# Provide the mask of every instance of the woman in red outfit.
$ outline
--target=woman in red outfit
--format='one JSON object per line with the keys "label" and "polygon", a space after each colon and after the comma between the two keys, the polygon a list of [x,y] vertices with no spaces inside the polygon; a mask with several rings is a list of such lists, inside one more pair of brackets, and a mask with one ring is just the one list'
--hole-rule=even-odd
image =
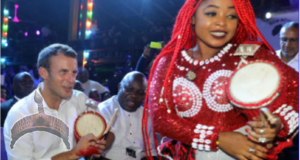
{"label": "woman in red outfit", "polygon": [[[298,129],[298,73],[283,63],[281,61],[256,27],[255,18],[252,7],[249,0],[187,0],[178,14],[171,39],[156,59],[151,70],[149,78],[147,95],[143,121],[146,127],[149,110],[154,131],[165,137],[158,148],[159,154],[169,159],[186,159],[190,160],[197,159],[220,159],[224,160],[237,159],[277,159],[276,155],[284,148],[291,145],[291,137]],[[229,102],[228,96],[225,88],[230,77],[242,61],[240,56],[234,56],[241,44],[250,46],[254,44],[260,47],[252,52],[252,56],[247,56],[246,61],[267,60],[276,64],[282,74],[281,89],[280,95],[270,103],[267,107],[275,121],[271,125],[270,120],[264,120],[258,117],[260,109],[249,110],[238,108]],[[143,127],[145,147],[149,148],[147,128]],[[266,147],[266,143],[274,144],[272,148]],[[263,39],[261,43],[257,42],[257,37]]]}

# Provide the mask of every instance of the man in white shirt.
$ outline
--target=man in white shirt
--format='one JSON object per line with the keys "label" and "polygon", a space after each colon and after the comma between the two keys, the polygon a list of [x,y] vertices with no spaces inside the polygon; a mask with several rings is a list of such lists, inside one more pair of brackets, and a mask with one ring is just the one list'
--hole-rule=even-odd
{"label": "man in white shirt", "polygon": [[281,50],[277,50],[276,52],[280,59],[288,65],[293,68],[298,72],[299,70],[298,62],[299,42],[299,23],[297,22],[289,22],[285,24],[284,24],[280,31],[280,40]]}
{"label": "man in white shirt", "polygon": [[[288,65],[293,68],[298,72],[299,70],[298,62],[299,42],[299,23],[297,22],[289,22],[285,24],[284,24],[280,31],[280,40],[281,50],[277,50],[276,53],[280,58],[280,59]],[[299,158],[299,154],[298,156],[299,150],[299,134],[297,134],[293,140],[293,146],[289,148],[287,148],[280,154],[278,159],[281,160],[287,160],[285,159],[294,160],[298,160]]]}
{"label": "man in white shirt", "polygon": [[[108,124],[111,121],[115,108],[118,108],[119,110],[113,123],[110,131],[114,133],[115,139],[111,147],[106,151],[103,154],[104,157],[112,160],[135,160],[146,159],[144,147],[142,131],[142,127],[143,107],[141,106],[144,100],[147,86],[147,82],[146,78],[141,72],[134,71],[125,75],[120,84],[119,83],[119,88],[118,95],[114,96],[98,105],[101,114],[106,120]],[[156,156],[157,154],[155,148],[153,137],[153,132],[151,124],[149,122],[148,128],[151,145],[151,151],[152,155]]]}
{"label": "man in white shirt", "polygon": [[81,138],[77,144],[75,143],[74,130],[74,124],[77,117],[87,110],[85,103],[88,98],[81,92],[73,91],[73,87],[76,79],[77,69],[77,54],[73,49],[66,45],[58,44],[54,44],[45,48],[39,53],[37,66],[41,77],[44,81],[28,96],[20,100],[12,107],[7,116],[4,126],[4,130],[5,146],[9,160],[51,160],[73,160],[81,158],[93,149],[96,149],[97,152],[92,155],[99,158],[105,148],[106,140],[98,140],[93,134],[89,134]]}
{"label": "man in white shirt", "polygon": [[100,94],[101,94],[105,92],[109,92],[109,90],[99,83],[95,81],[91,80],[89,80],[89,71],[85,68],[78,68],[78,74],[77,78],[82,84],[83,90],[84,88],[84,92],[88,97],[90,92],[93,88],[94,89],[98,90]]}

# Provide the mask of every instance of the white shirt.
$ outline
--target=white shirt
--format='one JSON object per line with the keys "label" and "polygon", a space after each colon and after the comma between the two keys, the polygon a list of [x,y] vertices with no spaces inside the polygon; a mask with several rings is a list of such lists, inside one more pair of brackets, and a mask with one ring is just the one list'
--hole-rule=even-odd
{"label": "white shirt", "polygon": [[88,81],[82,84],[83,90],[84,88],[84,92],[88,97],[91,90],[92,89],[97,89],[100,94],[106,92],[106,91],[109,92],[109,90],[99,83],[95,81],[91,80],[88,80]]}
{"label": "white shirt", "polygon": [[[298,62],[299,64],[298,56],[298,52],[297,55],[291,60],[286,64],[293,68],[298,72],[299,72],[299,67]],[[282,59],[281,54],[281,50],[277,50],[276,53],[279,58]]]}
{"label": "white shirt", "polygon": [[[103,152],[104,157],[114,160],[133,160],[140,159],[146,156],[145,154],[144,147],[142,131],[142,127],[143,107],[139,107],[135,112],[128,112],[122,109],[118,101],[117,96],[114,96],[99,104],[98,106],[100,113],[106,120],[107,124],[109,123],[113,115],[115,107],[119,109],[119,110],[113,123],[110,129],[115,135],[115,139],[110,149],[104,153]],[[148,121],[148,132],[150,140],[151,146],[151,151],[153,157],[157,155],[155,148],[152,128],[150,122],[150,118]],[[126,148],[129,148],[135,151],[136,155],[136,159],[126,154]]]}
{"label": "white shirt", "polygon": [[[64,126],[68,126],[68,138],[61,138],[64,136],[57,136],[57,134],[49,133],[49,127],[47,131],[38,130],[26,132],[26,134],[23,133],[13,146],[13,149],[10,147],[12,139],[12,128],[17,122],[25,117],[31,117],[34,115],[40,114],[38,110],[38,106],[36,102],[35,104],[34,97],[35,91],[41,96],[41,95],[39,90],[40,86],[35,90],[29,95],[21,99],[12,107],[8,113],[4,126],[4,132],[5,146],[9,160],[50,160],[54,156],[63,152],[70,150],[75,146],[74,127],[74,123],[77,117],[85,111],[87,110],[85,103],[88,97],[81,92],[72,90],[74,91],[70,99],[62,101],[58,110],[50,109],[47,105],[43,99],[43,103],[44,113],[48,118],[52,115],[52,120],[54,119],[62,121],[66,125],[61,125],[52,121],[54,125]],[[67,129],[65,129],[63,133],[67,133]],[[70,144],[69,149],[66,144],[69,143]],[[18,139],[14,137],[14,140]],[[62,140],[66,140],[67,142],[65,142]],[[31,122],[27,120],[26,122]],[[53,132],[53,128],[51,127],[51,128]]]}

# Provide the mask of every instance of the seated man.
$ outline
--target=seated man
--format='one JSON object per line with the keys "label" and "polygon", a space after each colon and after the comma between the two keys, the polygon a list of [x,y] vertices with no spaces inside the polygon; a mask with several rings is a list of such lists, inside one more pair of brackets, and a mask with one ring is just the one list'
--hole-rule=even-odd
{"label": "seated man", "polygon": [[74,90],[78,90],[79,91],[84,92],[84,90],[82,84],[79,80],[76,80],[74,86]]}
{"label": "seated man", "polygon": [[[143,107],[141,107],[144,100],[146,91],[147,83],[146,77],[142,73],[135,71],[129,73],[123,78],[118,87],[119,87],[118,95],[114,96],[98,105],[101,115],[106,119],[107,123],[109,123],[113,115],[115,107],[119,109],[110,131],[114,133],[115,139],[110,148],[103,153],[103,157],[113,160],[121,160],[146,159],[145,154],[142,131],[142,127]],[[148,129],[151,141],[151,149],[152,155],[156,156],[157,155],[154,144],[152,127],[149,122]]]}
{"label": "seated man", "polygon": [[102,101],[101,96],[101,95],[98,91],[97,89],[91,89],[90,93],[89,94],[89,98],[90,98],[98,102],[98,103]]}
{"label": "seated man", "polygon": [[101,84],[100,83],[89,79],[89,71],[85,68],[78,68],[78,74],[77,78],[82,84],[83,90],[84,88],[84,92],[88,97],[90,92],[93,88],[98,90],[100,94],[101,94],[108,91],[108,92],[110,91]]}

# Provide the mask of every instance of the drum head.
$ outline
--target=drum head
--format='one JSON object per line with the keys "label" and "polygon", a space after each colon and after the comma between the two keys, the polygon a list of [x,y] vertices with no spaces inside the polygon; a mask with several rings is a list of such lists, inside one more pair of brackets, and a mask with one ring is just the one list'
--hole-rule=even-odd
{"label": "drum head", "polygon": [[234,72],[229,80],[228,92],[230,101],[239,107],[252,107],[256,108],[265,106],[278,96],[279,90],[280,90],[281,74],[279,70],[272,62],[260,61],[256,61],[250,63],[243,66],[239,69]]}
{"label": "drum head", "polygon": [[90,112],[83,113],[82,115],[78,117],[75,123],[75,131],[78,137],[79,138],[84,136],[90,133],[94,134],[97,138],[101,138],[103,135],[106,128],[106,124],[105,120],[100,114],[93,112],[90,111]]}

